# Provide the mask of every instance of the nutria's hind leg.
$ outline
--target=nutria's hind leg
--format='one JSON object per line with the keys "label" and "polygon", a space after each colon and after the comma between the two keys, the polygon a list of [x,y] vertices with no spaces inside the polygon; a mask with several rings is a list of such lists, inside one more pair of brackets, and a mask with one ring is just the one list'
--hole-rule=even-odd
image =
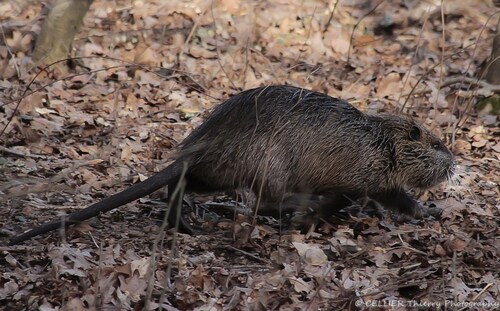
{"label": "nutria's hind leg", "polygon": [[335,194],[331,194],[322,196],[320,207],[320,214],[323,219],[328,219],[334,215],[338,215],[342,217],[341,214],[345,216],[345,212],[340,212],[345,208],[351,206],[360,196],[353,194],[340,193]]}
{"label": "nutria's hind leg", "polygon": [[[282,199],[272,198],[264,198],[258,207],[257,213],[262,216],[270,216],[278,219],[285,228],[289,225],[293,228],[307,231],[311,225],[316,224],[319,220],[318,214],[320,213],[322,197],[317,195],[306,193],[293,193]],[[255,212],[256,206],[253,206]]]}
{"label": "nutria's hind leg", "polygon": [[277,199],[269,200],[263,200],[259,207],[258,214],[261,215],[268,216],[279,217],[281,213],[305,212],[312,211],[319,211],[323,200],[322,196],[306,193],[295,193],[288,196],[281,200],[275,200]]}
{"label": "nutria's hind leg", "polygon": [[189,191],[189,186],[185,179],[180,185],[178,181],[172,183],[168,185],[168,201],[170,212],[169,210],[168,221],[171,227],[176,228],[180,232],[187,233],[193,235],[198,235],[204,233],[202,229],[194,226],[189,223],[184,216],[182,212],[184,200],[184,193]]}
{"label": "nutria's hind leg", "polygon": [[323,221],[328,223],[331,219],[331,217],[335,215],[339,218],[345,218],[345,213],[341,211],[347,207],[352,205],[354,201],[357,197],[352,195],[348,195],[340,193],[336,194],[329,193],[324,195],[314,194],[307,194],[299,193],[291,196],[284,200],[283,204],[284,208],[292,208],[297,212],[291,220],[294,226],[302,229],[310,227],[310,225]]}
{"label": "nutria's hind leg", "polygon": [[370,195],[371,198],[375,200],[381,204],[386,208],[399,212],[401,214],[412,217],[418,219],[427,216],[439,216],[442,210],[438,208],[428,209],[423,206],[414,199],[409,196],[403,189],[395,189],[393,190],[384,192]]}

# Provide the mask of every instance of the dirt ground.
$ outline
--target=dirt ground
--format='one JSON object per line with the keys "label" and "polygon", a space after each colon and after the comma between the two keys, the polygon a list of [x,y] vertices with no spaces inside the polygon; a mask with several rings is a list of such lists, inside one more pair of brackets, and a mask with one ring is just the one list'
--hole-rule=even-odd
{"label": "dirt ground", "polygon": [[[478,81],[484,61],[488,58],[498,14],[488,1],[444,1],[443,7],[431,1],[248,1],[236,0],[202,1],[95,1],[90,7],[71,49],[76,61],[42,71],[31,62],[31,53],[47,12],[39,1],[5,1],[0,4],[0,217],[0,308],[7,310],[408,310],[419,309],[492,310],[500,308],[500,201],[500,119],[490,111],[478,107],[478,102],[500,88]],[[288,84],[308,88],[347,100],[362,111],[372,113],[389,112],[410,114],[444,139],[457,158],[457,173],[451,181],[415,194],[424,205],[443,208],[442,217],[401,222],[392,213],[353,213],[326,221],[305,233],[290,229],[270,217],[259,217],[255,226],[243,215],[214,210],[224,218],[205,235],[191,236],[162,228],[165,208],[160,192],[71,228],[40,236],[15,246],[6,245],[14,235],[88,205],[144,179],[170,163],[177,144],[204,119],[215,105],[244,89],[271,84]],[[227,197],[220,195],[196,199],[214,207],[230,203]]]}

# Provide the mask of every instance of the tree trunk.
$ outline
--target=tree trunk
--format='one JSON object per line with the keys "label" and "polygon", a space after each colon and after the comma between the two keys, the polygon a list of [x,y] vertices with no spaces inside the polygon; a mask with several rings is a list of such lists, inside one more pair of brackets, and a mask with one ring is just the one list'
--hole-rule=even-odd
{"label": "tree trunk", "polygon": [[36,65],[47,65],[64,59],[68,57],[72,42],[93,0],[57,0],[55,4],[46,18],[43,24],[41,32],[38,37],[36,43],[32,58]]}
{"label": "tree trunk", "polygon": [[493,41],[491,55],[486,67],[486,72],[485,77],[487,81],[492,84],[500,84],[500,18],[497,24],[496,30]]}

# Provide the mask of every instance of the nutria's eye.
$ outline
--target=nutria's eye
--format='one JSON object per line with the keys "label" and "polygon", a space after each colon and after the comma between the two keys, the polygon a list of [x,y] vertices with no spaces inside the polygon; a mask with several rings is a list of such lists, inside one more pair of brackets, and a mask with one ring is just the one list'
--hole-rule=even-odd
{"label": "nutria's eye", "polygon": [[434,149],[439,150],[443,149],[441,143],[436,141],[432,143],[431,146]]}
{"label": "nutria's eye", "polygon": [[420,140],[421,134],[420,128],[417,126],[412,126],[409,131],[409,136],[410,140],[416,141]]}

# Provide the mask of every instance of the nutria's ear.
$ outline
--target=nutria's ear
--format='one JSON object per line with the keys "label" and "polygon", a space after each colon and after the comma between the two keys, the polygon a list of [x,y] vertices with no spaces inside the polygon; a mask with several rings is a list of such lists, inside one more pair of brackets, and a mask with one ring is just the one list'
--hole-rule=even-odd
{"label": "nutria's ear", "polygon": [[410,140],[415,141],[421,140],[420,139],[421,135],[421,131],[419,127],[414,125],[410,128],[409,132],[409,136]]}

